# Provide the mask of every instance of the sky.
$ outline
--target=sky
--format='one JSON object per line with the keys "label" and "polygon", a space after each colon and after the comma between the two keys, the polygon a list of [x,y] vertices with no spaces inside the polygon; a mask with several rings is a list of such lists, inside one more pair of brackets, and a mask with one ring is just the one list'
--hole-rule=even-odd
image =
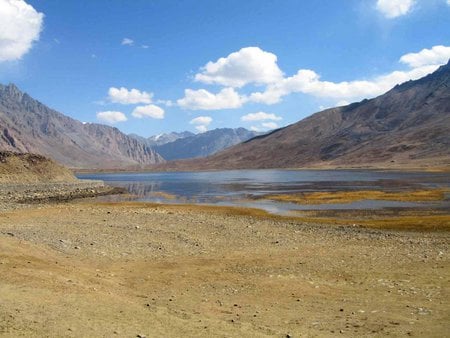
{"label": "sky", "polygon": [[109,124],[126,133],[133,133],[147,137],[167,132],[188,130],[198,133],[217,128],[240,127],[260,131],[275,129],[298,121],[320,110],[378,96],[399,83],[422,77],[450,59],[450,0],[244,0],[132,0],[0,0],[0,84],[14,83],[21,89],[53,109],[83,122]]}

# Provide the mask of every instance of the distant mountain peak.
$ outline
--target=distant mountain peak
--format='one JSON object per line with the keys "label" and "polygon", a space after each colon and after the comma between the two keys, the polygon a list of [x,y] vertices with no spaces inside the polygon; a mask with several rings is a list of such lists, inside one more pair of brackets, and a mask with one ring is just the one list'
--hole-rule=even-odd
{"label": "distant mountain peak", "polygon": [[155,150],[163,156],[167,160],[194,158],[204,157],[212,154],[234,145],[248,140],[259,134],[244,128],[216,128],[218,129],[209,130],[203,133],[194,134],[189,132],[164,134],[166,135],[177,134],[178,137],[174,141],[168,142],[154,146]]}
{"label": "distant mountain peak", "polygon": [[0,92],[2,96],[6,96],[12,99],[20,99],[22,98],[24,94],[15,84],[11,83],[9,83],[9,84],[5,86],[0,84]]}

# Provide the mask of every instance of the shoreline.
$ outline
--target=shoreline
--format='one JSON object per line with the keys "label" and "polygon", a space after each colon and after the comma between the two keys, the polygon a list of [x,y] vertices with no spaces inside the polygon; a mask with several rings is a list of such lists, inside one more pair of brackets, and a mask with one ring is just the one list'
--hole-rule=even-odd
{"label": "shoreline", "polygon": [[163,170],[158,170],[158,168],[150,168],[152,167],[133,169],[122,168],[112,169],[89,169],[69,168],[75,175],[80,174],[96,174],[133,173],[161,173],[194,172],[212,172],[229,171],[252,170],[269,170],[292,171],[348,171],[357,171],[361,170],[368,171],[381,171],[404,172],[442,173],[450,173],[450,166],[438,167],[393,167],[373,166],[375,167],[367,166],[356,167],[354,166],[344,167],[338,166],[336,167],[318,167],[286,168],[273,168],[229,169],[207,169],[203,170],[199,169],[194,170],[179,170],[175,169]]}

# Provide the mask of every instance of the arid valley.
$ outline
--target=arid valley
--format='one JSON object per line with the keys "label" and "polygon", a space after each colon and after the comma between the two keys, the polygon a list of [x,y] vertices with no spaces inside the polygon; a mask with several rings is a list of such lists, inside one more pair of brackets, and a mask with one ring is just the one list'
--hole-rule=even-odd
{"label": "arid valley", "polygon": [[78,1],[0,0],[0,337],[144,338],[177,337],[272,337],[285,338],[314,337],[450,337],[450,0],[368,0],[330,1],[212,0]]}

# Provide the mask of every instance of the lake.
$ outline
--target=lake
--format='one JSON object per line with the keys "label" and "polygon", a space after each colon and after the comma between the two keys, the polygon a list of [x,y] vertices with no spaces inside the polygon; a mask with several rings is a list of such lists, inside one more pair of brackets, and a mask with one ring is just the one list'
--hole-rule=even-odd
{"label": "lake", "polygon": [[134,173],[78,174],[77,178],[86,179],[102,180],[109,185],[125,188],[134,196],[134,200],[161,203],[189,203],[253,207],[263,209],[273,213],[284,214],[297,210],[354,209],[405,208],[431,206],[448,207],[448,200],[443,202],[421,203],[374,200],[366,200],[342,204],[330,204],[304,205],[271,201],[257,198],[267,194],[283,194],[320,191],[377,190],[390,190],[401,191],[428,188],[450,188],[450,181],[448,173],[403,172],[389,171],[358,170],[234,170],[230,171],[194,172]]}

